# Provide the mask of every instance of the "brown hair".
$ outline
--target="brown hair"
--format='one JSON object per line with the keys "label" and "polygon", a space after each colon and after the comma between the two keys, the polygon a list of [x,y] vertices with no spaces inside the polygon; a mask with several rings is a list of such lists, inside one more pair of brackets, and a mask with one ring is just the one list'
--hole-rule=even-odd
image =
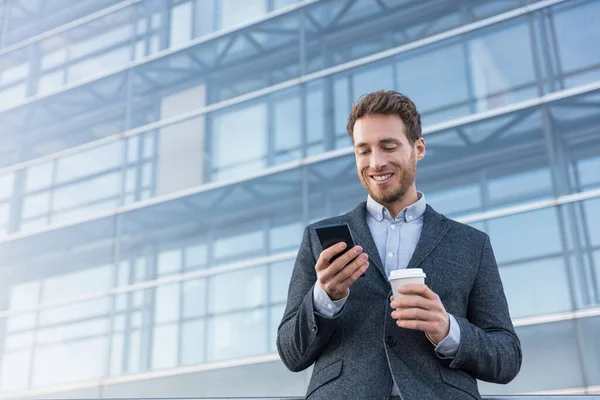
{"label": "brown hair", "polygon": [[358,103],[353,106],[347,125],[347,131],[349,136],[353,139],[353,135],[354,125],[357,120],[367,115],[379,114],[382,115],[396,115],[401,118],[406,127],[406,133],[410,143],[413,144],[422,136],[420,115],[414,103],[406,96],[396,91],[390,90],[387,91],[381,90],[362,95],[359,99]]}

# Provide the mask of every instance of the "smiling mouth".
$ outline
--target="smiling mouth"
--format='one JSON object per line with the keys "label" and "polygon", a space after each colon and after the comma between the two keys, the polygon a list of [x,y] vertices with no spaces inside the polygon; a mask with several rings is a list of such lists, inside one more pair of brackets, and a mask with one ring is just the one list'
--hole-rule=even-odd
{"label": "smiling mouth", "polygon": [[371,178],[377,182],[380,183],[385,182],[390,179],[393,175],[391,172],[390,174],[382,175],[371,175]]}

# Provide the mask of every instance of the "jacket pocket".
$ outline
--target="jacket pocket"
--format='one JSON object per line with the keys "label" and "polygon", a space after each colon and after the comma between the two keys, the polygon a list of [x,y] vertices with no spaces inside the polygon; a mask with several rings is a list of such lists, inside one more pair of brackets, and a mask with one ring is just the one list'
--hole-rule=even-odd
{"label": "jacket pocket", "polygon": [[325,384],[337,378],[341,373],[343,364],[343,360],[337,360],[315,372],[311,378],[309,385],[307,389],[306,397],[310,396],[313,392]]}
{"label": "jacket pocket", "polygon": [[476,399],[481,399],[477,386],[476,380],[465,372],[460,370],[454,369],[450,369],[440,366],[439,368],[442,381],[449,385],[458,389],[462,391]]}

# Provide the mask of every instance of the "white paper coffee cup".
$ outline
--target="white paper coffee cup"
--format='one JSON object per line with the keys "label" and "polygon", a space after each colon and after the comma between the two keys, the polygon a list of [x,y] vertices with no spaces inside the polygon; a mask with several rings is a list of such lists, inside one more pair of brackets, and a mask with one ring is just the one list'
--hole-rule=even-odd
{"label": "white paper coffee cup", "polygon": [[418,268],[405,268],[407,269],[402,269],[391,271],[389,278],[389,281],[392,287],[392,294],[396,300],[403,296],[403,295],[397,291],[399,288],[407,284],[424,284],[426,276],[422,269]]}

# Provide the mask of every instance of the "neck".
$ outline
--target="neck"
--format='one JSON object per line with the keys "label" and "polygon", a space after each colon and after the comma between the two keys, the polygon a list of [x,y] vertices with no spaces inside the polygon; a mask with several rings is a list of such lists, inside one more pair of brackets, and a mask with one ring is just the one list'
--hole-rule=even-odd
{"label": "neck", "polygon": [[392,203],[385,205],[388,210],[393,218],[396,218],[402,210],[418,201],[418,197],[416,187],[413,185],[402,198]]}

